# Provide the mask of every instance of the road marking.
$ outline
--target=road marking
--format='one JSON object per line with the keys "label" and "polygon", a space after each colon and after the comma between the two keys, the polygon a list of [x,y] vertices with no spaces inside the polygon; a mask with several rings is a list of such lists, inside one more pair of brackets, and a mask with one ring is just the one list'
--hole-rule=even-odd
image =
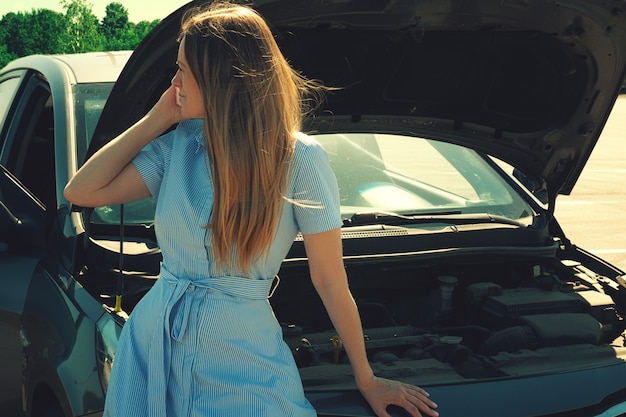
{"label": "road marking", "polygon": [[565,200],[561,200],[557,202],[558,206],[565,205],[577,205],[608,204],[615,204],[620,203],[620,204],[624,202],[623,200],[613,200],[597,201],[579,200],[573,201]]}
{"label": "road marking", "polygon": [[584,249],[590,252],[596,254],[613,254],[626,253],[626,249],[591,249],[593,250]]}

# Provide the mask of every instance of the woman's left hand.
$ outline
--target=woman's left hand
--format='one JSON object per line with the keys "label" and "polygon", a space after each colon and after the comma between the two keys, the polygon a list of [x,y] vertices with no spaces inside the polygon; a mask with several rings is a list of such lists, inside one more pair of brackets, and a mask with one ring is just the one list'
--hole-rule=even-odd
{"label": "woman's left hand", "polygon": [[365,383],[359,385],[359,389],[378,417],[391,417],[387,410],[388,405],[395,405],[405,409],[412,417],[419,417],[424,415],[435,417],[440,415],[434,410],[438,405],[429,399],[429,395],[426,391],[419,387],[396,381],[375,377]]}

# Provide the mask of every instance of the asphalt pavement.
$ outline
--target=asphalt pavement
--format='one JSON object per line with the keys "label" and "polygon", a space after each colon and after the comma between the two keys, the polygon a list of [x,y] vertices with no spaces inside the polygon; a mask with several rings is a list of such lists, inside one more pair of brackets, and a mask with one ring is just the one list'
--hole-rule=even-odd
{"label": "asphalt pavement", "polygon": [[626,271],[626,124],[626,95],[620,95],[599,139],[571,194],[567,196],[562,195],[557,198],[555,215],[564,230],[567,237],[575,244],[595,254]]}

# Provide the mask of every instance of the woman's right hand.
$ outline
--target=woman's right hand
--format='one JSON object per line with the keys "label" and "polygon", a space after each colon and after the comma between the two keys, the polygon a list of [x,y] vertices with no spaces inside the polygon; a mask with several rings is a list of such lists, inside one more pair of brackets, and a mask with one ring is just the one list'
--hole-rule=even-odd
{"label": "woman's right hand", "polygon": [[359,384],[359,389],[378,417],[391,417],[387,410],[388,405],[395,405],[401,407],[410,415],[414,417],[427,416],[436,417],[440,415],[435,409],[438,405],[429,399],[429,395],[426,391],[419,387],[397,381],[380,378],[373,376],[366,384]]}
{"label": "woman's right hand", "polygon": [[150,111],[149,110],[148,116],[159,123],[167,124],[164,129],[165,130],[171,126],[182,121],[183,119],[180,106],[178,104],[176,87],[170,85],[170,87],[162,94],[160,98]]}

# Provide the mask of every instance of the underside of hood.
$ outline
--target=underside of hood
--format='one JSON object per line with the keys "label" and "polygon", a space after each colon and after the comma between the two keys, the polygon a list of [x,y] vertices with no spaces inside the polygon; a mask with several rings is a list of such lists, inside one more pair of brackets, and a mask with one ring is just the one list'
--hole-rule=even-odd
{"label": "underside of hood", "polygon": [[[520,170],[537,185],[544,184],[553,200],[558,193],[569,194],[599,136],[617,96],[626,72],[626,5],[623,1],[441,0],[265,0],[252,3],[272,26],[281,49],[293,66],[309,77],[321,80],[328,86],[336,87],[306,127],[318,131],[343,131],[398,132],[434,138],[467,146],[487,153],[507,162]],[[96,131],[89,155],[141,117],[166,89],[176,69],[177,36],[183,11],[188,5],[164,19],[136,50],[115,86]],[[195,1],[189,5],[202,5],[206,1]]]}

